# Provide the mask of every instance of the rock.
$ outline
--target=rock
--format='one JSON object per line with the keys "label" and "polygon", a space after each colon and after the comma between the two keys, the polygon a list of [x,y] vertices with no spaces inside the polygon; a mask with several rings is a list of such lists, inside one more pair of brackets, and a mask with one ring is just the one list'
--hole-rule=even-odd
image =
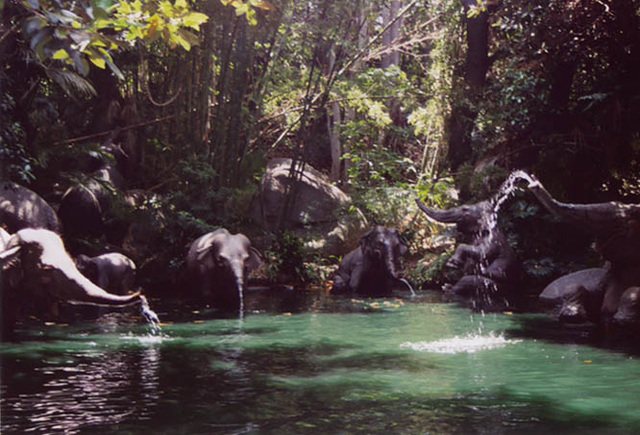
{"label": "rock", "polygon": [[346,221],[340,220],[337,211],[346,209],[351,203],[351,198],[337,187],[331,184],[327,177],[306,163],[299,180],[295,186],[291,185],[290,171],[293,160],[286,158],[277,158],[269,161],[258,192],[253,198],[249,210],[249,215],[256,224],[268,231],[276,231],[289,187],[296,189],[295,199],[286,220],[287,228],[300,236],[305,236],[311,249],[319,249],[326,254],[340,253],[345,242],[350,238],[348,233],[355,231],[363,231],[366,225],[360,213]]}
{"label": "rock", "polygon": [[23,228],[41,228],[48,229],[57,233],[61,233],[61,224],[55,211],[44,199],[34,192],[27,188],[11,182],[0,183],[0,225],[4,225],[10,233],[14,233]]}

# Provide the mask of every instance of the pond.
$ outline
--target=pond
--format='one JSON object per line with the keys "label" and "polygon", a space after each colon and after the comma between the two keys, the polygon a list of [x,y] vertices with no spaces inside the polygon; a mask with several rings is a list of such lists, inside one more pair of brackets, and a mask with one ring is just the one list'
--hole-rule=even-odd
{"label": "pond", "polygon": [[114,316],[68,325],[29,326],[19,331],[21,341],[2,344],[1,433],[123,433],[130,434],[351,433],[482,434],[537,433],[627,433],[640,428],[640,413],[637,406],[640,389],[640,362],[635,351],[621,346],[607,348],[595,346],[587,329],[563,327],[543,314],[474,313],[453,303],[444,303],[436,292],[422,292],[416,297],[370,300],[336,299],[325,293],[288,291],[288,297],[272,297],[250,304],[242,319],[222,317],[214,311],[172,302],[150,301],[164,324],[160,335],[154,335],[142,321],[135,323]]}

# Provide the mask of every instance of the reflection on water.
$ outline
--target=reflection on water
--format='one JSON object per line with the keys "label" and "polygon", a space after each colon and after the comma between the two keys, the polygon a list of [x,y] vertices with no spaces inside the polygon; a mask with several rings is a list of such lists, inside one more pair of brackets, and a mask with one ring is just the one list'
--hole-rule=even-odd
{"label": "reflection on water", "polygon": [[[627,433],[640,425],[636,404],[640,386],[640,364],[632,353],[595,348],[584,341],[556,343],[544,328],[559,330],[557,323],[545,323],[544,316],[479,315],[421,294],[412,299],[368,301],[331,298],[324,294],[298,294],[298,303],[279,301],[258,304],[248,296],[247,313],[239,326],[237,317],[220,318],[215,311],[152,302],[166,325],[160,335],[150,335],[147,326],[109,324],[109,329],[92,324],[22,330],[23,341],[0,346],[2,362],[1,433],[14,433],[202,433],[490,433]],[[535,337],[532,326],[540,330]]]}
{"label": "reflection on water", "polygon": [[15,360],[3,357],[2,433],[35,431],[39,432],[64,431],[68,433],[76,433],[78,429],[94,425],[115,424],[128,419],[144,420],[150,418],[159,396],[158,387],[159,383],[160,349],[152,347],[135,351],[97,352],[89,351],[85,352],[52,354],[44,357],[41,362]]}

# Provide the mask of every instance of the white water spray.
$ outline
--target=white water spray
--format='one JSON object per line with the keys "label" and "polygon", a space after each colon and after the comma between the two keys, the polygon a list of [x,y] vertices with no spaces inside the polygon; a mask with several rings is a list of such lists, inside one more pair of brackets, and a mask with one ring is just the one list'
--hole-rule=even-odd
{"label": "white water spray", "polygon": [[401,344],[401,348],[406,348],[417,351],[445,354],[474,353],[480,351],[494,349],[521,342],[523,340],[510,340],[505,338],[503,334],[496,335],[491,333],[485,336],[473,334],[469,334],[463,337],[458,337],[430,342],[406,342]]}
{"label": "white water spray", "polygon": [[159,319],[156,313],[152,310],[150,308],[148,301],[145,296],[141,295],[140,297],[141,303],[141,312],[144,317],[147,321],[151,327],[153,335],[159,335],[161,330],[160,323]]}
{"label": "white water spray", "polygon": [[413,288],[409,282],[405,279],[403,278],[399,278],[398,280],[406,285],[406,287],[410,290],[412,298],[413,297],[417,296]]}
{"label": "white water spray", "polygon": [[[524,180],[528,182],[530,186],[538,182],[523,170],[516,170],[511,173],[503,183],[496,194],[490,201],[491,207],[487,212],[483,214],[480,223],[480,230],[476,237],[476,243],[480,250],[481,258],[478,267],[478,275],[485,276],[488,267],[487,254],[492,244],[495,237],[495,233],[498,223],[498,216],[500,209],[505,201],[516,192],[517,180]],[[491,294],[497,292],[495,284],[491,283],[487,280],[484,287],[481,292],[481,297],[483,297],[488,304],[491,304]],[[502,301],[508,306],[508,300]]]}

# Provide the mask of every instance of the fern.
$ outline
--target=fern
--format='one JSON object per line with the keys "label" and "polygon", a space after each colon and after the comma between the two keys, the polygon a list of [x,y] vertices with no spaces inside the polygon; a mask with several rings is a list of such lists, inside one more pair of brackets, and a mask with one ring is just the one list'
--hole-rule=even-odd
{"label": "fern", "polygon": [[92,84],[89,81],[78,74],[70,71],[54,68],[46,68],[45,70],[48,77],[60,86],[66,94],[73,98],[75,97],[84,98],[88,98],[98,95]]}

